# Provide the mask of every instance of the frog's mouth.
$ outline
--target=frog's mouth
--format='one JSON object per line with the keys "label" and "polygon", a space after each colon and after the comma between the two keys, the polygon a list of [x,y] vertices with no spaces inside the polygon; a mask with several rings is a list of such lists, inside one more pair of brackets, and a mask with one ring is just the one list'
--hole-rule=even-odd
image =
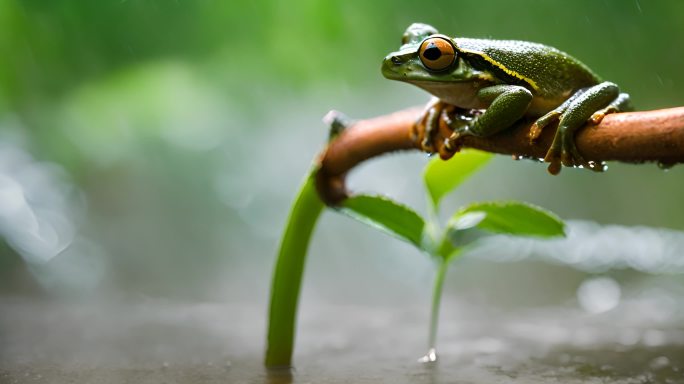
{"label": "frog's mouth", "polygon": [[402,50],[391,53],[384,58],[381,71],[386,78],[394,80],[411,82],[416,81],[432,81],[436,75],[438,77],[442,74],[426,69],[418,57],[418,48],[415,46],[403,46]]}
{"label": "frog's mouth", "polygon": [[412,52],[408,53],[396,52],[387,56],[383,61],[381,71],[384,77],[394,80],[404,81],[408,80],[408,74],[411,73],[415,69],[411,67],[411,63],[409,59],[409,55],[416,55]]}
{"label": "frog's mouth", "polygon": [[429,83],[452,82],[459,82],[459,79],[453,79],[449,76],[442,78],[437,74],[428,72],[421,64],[414,62],[393,62],[391,57],[384,60],[381,71],[384,76],[389,79],[414,83],[421,82]]}

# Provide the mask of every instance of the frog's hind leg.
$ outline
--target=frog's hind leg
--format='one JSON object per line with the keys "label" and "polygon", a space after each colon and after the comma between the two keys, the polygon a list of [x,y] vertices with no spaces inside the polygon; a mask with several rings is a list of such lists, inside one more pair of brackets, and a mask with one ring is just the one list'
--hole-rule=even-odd
{"label": "frog's hind leg", "polygon": [[536,141],[542,132],[545,127],[559,119],[561,116],[568,108],[574,100],[575,100],[587,90],[585,89],[581,89],[577,91],[561,104],[557,107],[551,111],[547,113],[535,121],[530,129],[528,136],[531,142]]}
{"label": "frog's hind leg", "polygon": [[553,174],[560,172],[561,164],[567,166],[583,166],[596,171],[602,171],[604,167],[602,163],[586,162],[576,147],[574,137],[577,130],[583,127],[594,113],[601,113],[605,110],[612,109],[611,105],[615,103],[615,107],[626,104],[627,100],[622,100],[617,85],[610,82],[603,82],[587,89],[580,95],[572,100],[562,114],[552,143],[544,160],[550,163],[548,170]]}

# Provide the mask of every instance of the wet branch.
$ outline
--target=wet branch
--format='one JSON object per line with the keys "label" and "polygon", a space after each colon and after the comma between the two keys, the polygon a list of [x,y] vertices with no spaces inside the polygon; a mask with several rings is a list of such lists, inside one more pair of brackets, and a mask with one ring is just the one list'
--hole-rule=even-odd
{"label": "wet branch", "polygon": [[[650,111],[623,113],[608,115],[599,125],[589,125],[578,132],[576,139],[577,147],[587,161],[617,161],[633,163],[656,162],[667,165],[684,162],[684,107]],[[317,174],[317,188],[320,196],[328,205],[335,205],[348,196],[345,186],[345,175],[361,162],[384,153],[402,150],[420,150],[410,136],[412,127],[423,108],[412,108],[375,118],[357,121],[332,140],[319,157],[319,168]],[[522,121],[514,128],[487,138],[468,136],[462,141],[464,146],[496,153],[538,158],[543,158],[551,143],[555,129],[554,125],[547,127],[535,144],[529,141],[528,134],[532,121]],[[450,135],[449,129],[443,126],[440,130],[439,142]]]}

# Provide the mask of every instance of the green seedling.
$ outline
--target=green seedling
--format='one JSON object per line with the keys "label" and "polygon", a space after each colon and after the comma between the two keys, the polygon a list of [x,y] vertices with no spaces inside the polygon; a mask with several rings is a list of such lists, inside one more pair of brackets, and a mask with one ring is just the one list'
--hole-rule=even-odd
{"label": "green seedling", "polygon": [[[435,158],[425,167],[424,178],[430,206],[430,214],[427,220],[410,208],[386,197],[363,195],[357,195],[347,199],[335,210],[409,243],[436,261],[437,269],[434,284],[428,342],[428,353],[419,361],[430,362],[437,360],[436,345],[439,311],[444,282],[449,264],[478,242],[484,241],[493,234],[504,234],[518,236],[552,237],[564,235],[564,223],[550,212],[527,203],[513,201],[472,203],[457,210],[443,227],[437,219],[441,200],[491,159],[492,154],[476,151],[464,151],[447,162]],[[266,366],[290,366],[294,344],[297,304],[308,244],[318,218],[324,207],[314,188],[315,168],[305,180],[292,208],[281,243],[272,283],[271,300],[266,357]]]}
{"label": "green seedling", "polygon": [[428,341],[428,353],[419,361],[430,362],[437,360],[436,345],[439,311],[445,277],[450,263],[493,234],[503,234],[516,236],[554,237],[564,235],[564,223],[550,212],[530,204],[516,201],[490,202],[477,202],[462,207],[455,212],[443,227],[439,222],[439,208],[442,198],[452,191],[489,161],[493,155],[483,152],[471,150],[464,151],[447,162],[437,158],[427,165],[424,172],[424,180],[430,204],[428,219],[422,218],[419,214],[407,207],[384,197],[362,195],[353,197],[344,202],[341,212],[412,244],[435,261],[437,266],[434,283]]}

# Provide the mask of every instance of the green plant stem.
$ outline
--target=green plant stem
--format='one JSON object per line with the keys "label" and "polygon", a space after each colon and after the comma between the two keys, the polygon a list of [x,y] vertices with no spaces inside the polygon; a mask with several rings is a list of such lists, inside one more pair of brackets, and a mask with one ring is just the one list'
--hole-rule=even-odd
{"label": "green plant stem", "polygon": [[309,173],[301,187],[290,212],[284,233],[282,237],[272,280],[270,308],[265,364],[270,367],[283,366],[290,366],[293,352],[296,323],[297,306],[308,246],[315,226],[324,206],[315,189],[315,169]]}
{"label": "green plant stem", "polygon": [[435,278],[433,290],[429,336],[429,344],[428,346],[429,350],[435,350],[436,344],[437,331],[438,327],[440,306],[444,282],[446,274],[449,264],[449,260],[445,258],[440,258],[439,264]]}

